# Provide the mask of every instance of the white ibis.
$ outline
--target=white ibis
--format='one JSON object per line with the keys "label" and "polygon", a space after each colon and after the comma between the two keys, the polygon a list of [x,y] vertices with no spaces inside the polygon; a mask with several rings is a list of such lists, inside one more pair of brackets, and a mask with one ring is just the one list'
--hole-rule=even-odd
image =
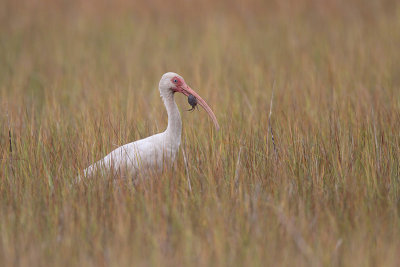
{"label": "white ibis", "polygon": [[180,113],[174,99],[174,94],[178,92],[183,94],[189,98],[192,107],[198,104],[204,108],[213,121],[217,130],[219,129],[218,122],[212,110],[202,98],[193,90],[187,85],[182,77],[176,73],[168,72],[163,75],[159,83],[159,87],[160,95],[166,108],[168,116],[168,124],[167,128],[164,132],[130,143],[124,145],[116,149],[100,160],[90,166],[84,170],[85,177],[90,176],[97,171],[104,170],[112,170],[121,171],[130,175],[134,176],[146,170],[159,171],[163,169],[164,164],[172,165],[178,152],[181,139],[182,124],[181,120]]}

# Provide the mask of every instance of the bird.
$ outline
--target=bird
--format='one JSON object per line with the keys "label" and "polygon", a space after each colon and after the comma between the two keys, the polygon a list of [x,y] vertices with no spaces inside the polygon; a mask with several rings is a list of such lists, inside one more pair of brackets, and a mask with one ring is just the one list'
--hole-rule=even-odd
{"label": "bird", "polygon": [[[138,174],[152,172],[161,172],[165,166],[172,166],[178,153],[181,141],[182,123],[180,113],[174,98],[175,93],[180,93],[188,97],[191,103],[196,99],[196,104],[199,104],[208,114],[212,120],[217,131],[219,130],[219,125],[216,117],[212,110],[208,105],[194,90],[189,87],[181,76],[173,72],[168,72],[161,76],[159,84],[159,92],[168,114],[168,125],[165,131],[124,145],[117,148],[100,160],[92,164],[83,171],[84,177],[89,177],[100,171],[110,171],[119,172],[126,176],[136,177]],[[81,177],[79,174],[79,181]]]}

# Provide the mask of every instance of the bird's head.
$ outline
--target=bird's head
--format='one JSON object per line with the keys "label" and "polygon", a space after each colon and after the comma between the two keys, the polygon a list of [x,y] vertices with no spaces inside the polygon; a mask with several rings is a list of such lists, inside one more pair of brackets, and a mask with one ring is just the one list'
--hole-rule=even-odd
{"label": "bird's head", "polygon": [[189,87],[181,76],[177,74],[172,72],[168,72],[163,75],[160,81],[159,86],[160,93],[162,98],[167,98],[177,92],[182,94],[186,96],[192,95],[197,98],[197,103],[204,108],[204,109],[209,115],[211,119],[212,119],[217,130],[219,129],[219,125],[217,120],[212,110],[207,104],[194,90]]}

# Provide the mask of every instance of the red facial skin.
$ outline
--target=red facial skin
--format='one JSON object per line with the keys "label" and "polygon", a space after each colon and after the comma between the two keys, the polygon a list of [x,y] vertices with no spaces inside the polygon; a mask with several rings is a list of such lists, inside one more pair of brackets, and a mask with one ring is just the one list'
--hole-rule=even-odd
{"label": "red facial skin", "polygon": [[171,81],[176,87],[171,89],[175,92],[173,93],[178,92],[184,94],[185,96],[189,96],[190,94],[196,97],[198,104],[203,107],[205,111],[209,114],[210,118],[212,119],[217,130],[219,130],[219,125],[217,120],[216,117],[211,109],[203,99],[192,89],[186,84],[184,80],[178,77],[175,77],[171,79]]}

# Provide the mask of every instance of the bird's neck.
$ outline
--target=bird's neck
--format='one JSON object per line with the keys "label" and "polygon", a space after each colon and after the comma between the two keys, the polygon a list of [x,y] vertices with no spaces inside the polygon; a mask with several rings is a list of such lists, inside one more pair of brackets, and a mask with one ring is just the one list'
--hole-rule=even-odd
{"label": "bird's neck", "polygon": [[167,111],[168,117],[168,124],[167,128],[165,132],[168,137],[172,140],[178,143],[178,147],[179,146],[181,137],[182,125],[182,123],[179,110],[175,102],[173,93],[170,94],[162,97],[164,103]]}

